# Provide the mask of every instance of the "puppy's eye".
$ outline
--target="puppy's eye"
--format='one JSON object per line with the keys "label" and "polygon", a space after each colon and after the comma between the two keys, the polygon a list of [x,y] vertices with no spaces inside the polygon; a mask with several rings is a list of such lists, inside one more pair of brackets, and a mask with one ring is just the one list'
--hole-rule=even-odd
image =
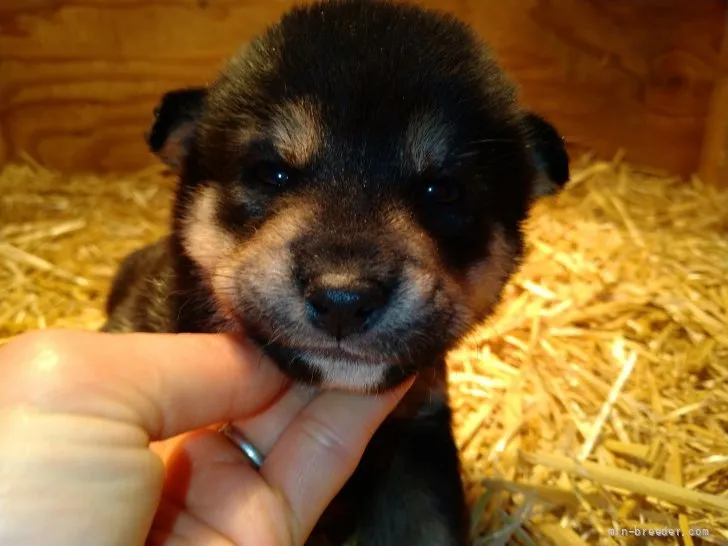
{"label": "puppy's eye", "polygon": [[263,163],[254,167],[251,173],[253,178],[258,182],[279,187],[285,186],[291,180],[291,175],[285,167],[274,163]]}
{"label": "puppy's eye", "polygon": [[451,204],[457,201],[461,195],[461,190],[459,186],[455,181],[449,180],[442,180],[444,181],[430,182],[425,187],[425,192],[428,199],[441,204]]}

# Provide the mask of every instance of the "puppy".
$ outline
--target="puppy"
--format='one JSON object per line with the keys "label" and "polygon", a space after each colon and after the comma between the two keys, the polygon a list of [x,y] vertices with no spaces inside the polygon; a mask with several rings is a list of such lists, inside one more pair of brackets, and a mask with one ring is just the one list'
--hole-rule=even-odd
{"label": "puppy", "polygon": [[446,392],[445,354],[492,312],[524,252],[522,224],[535,197],[563,187],[569,177],[569,159],[561,138],[550,123],[519,105],[516,90],[469,27],[449,15],[406,4],[374,0],[341,0],[297,6],[237,54],[209,87],[170,91],[162,99],[147,137],[151,150],[180,175],[169,236],[130,255],[120,268],[108,298],[106,331],[187,332],[245,331],[291,379],[327,389],[380,394],[417,375],[415,385],[373,439],[357,471],[319,523],[308,544],[342,544],[354,535],[359,546],[451,546],[468,544],[469,522]]}

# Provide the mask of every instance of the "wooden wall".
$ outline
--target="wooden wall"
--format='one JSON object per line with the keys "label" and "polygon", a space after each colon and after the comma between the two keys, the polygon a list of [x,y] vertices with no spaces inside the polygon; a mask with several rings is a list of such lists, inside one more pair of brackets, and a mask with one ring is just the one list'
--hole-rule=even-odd
{"label": "wooden wall", "polygon": [[[726,28],[727,2],[721,0],[422,0],[424,4],[453,11],[474,25],[491,45],[522,89],[524,100],[556,123],[575,150],[590,149],[607,158],[623,147],[631,161],[688,175],[698,170],[718,182],[727,183],[726,154],[728,138],[728,64]],[[67,171],[135,170],[153,162],[141,139],[158,96],[170,88],[206,82],[213,77],[224,58],[292,4],[292,0],[0,0],[0,162],[17,159],[23,151],[44,164]]]}

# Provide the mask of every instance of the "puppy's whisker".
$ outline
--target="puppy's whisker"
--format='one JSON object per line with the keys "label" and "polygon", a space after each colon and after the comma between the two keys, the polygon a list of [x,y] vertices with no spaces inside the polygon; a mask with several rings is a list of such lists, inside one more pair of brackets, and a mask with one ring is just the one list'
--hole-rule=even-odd
{"label": "puppy's whisker", "polygon": [[485,139],[473,140],[466,143],[465,146],[476,146],[481,144],[494,143],[508,143],[510,144],[515,143],[519,144],[523,141],[517,139],[495,138],[491,138],[489,139]]}

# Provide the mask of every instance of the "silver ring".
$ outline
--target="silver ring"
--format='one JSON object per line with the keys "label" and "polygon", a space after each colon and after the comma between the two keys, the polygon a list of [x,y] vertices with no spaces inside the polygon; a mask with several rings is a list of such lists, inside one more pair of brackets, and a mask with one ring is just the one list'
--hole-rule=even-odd
{"label": "silver ring", "polygon": [[226,436],[231,442],[241,449],[254,467],[258,470],[263,465],[264,457],[256,447],[235,427],[228,423],[222,427],[219,432]]}

